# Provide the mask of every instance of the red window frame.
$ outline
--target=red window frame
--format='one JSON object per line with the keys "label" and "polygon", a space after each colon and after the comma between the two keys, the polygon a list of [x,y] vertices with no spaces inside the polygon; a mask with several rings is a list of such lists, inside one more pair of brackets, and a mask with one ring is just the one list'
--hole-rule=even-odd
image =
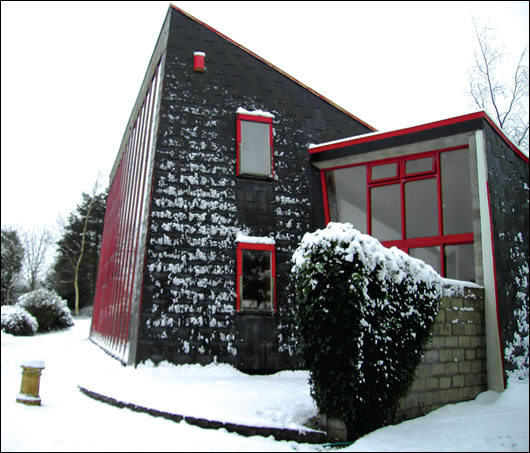
{"label": "red window frame", "polygon": [[[271,179],[274,177],[274,165],[273,142],[273,117],[254,115],[239,113],[236,116],[236,176],[242,176]],[[269,124],[269,134],[270,156],[270,170],[268,175],[252,175],[244,173],[241,173],[240,169],[241,149],[241,121],[248,121],[252,122],[265,123]]]}
{"label": "red window frame", "polygon": [[254,311],[245,309],[241,310],[241,285],[243,273],[243,250],[250,250],[267,251],[271,252],[271,267],[272,289],[271,287],[272,295],[272,312],[277,312],[276,299],[276,269],[275,244],[256,243],[251,243],[239,242],[237,245],[236,255],[237,259],[237,285],[237,296],[236,311],[244,313],[268,313],[262,310],[258,310]]}
{"label": "red window frame", "polygon": [[[366,198],[367,211],[366,216],[366,230],[368,234],[372,235],[371,189],[377,187],[400,184],[401,222],[401,239],[381,241],[382,245],[389,247],[395,246],[408,254],[410,249],[424,247],[440,247],[440,258],[439,269],[442,276],[446,276],[445,265],[445,253],[444,246],[474,244],[474,236],[473,232],[467,233],[445,235],[443,231],[443,216],[440,157],[441,153],[470,148],[466,145],[462,145],[410,155],[372,161],[357,164],[334,167],[321,170],[321,181],[323,193],[324,211],[326,223],[331,221],[330,209],[326,179],[326,172],[357,166],[365,166],[367,171]],[[438,211],[438,232],[437,236],[406,238],[406,219],[405,184],[409,182],[436,178]],[[398,176],[379,179],[372,179],[372,169],[380,165],[398,162]],[[406,162],[431,157],[433,161],[432,169],[406,174],[405,169]]]}

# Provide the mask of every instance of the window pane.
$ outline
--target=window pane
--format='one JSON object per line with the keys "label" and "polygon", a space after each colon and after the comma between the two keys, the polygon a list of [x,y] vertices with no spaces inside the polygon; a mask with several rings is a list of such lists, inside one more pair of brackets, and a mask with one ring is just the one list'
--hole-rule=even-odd
{"label": "window pane", "polygon": [[367,232],[366,186],[366,166],[357,166],[331,171],[326,173],[326,179],[328,191],[328,199],[330,210],[330,216],[332,221],[347,223],[352,223],[354,227],[363,233]]}
{"label": "window pane", "polygon": [[429,172],[433,170],[433,157],[428,158],[409,160],[405,161],[405,174],[409,175],[412,174],[424,172]]}
{"label": "window pane", "polygon": [[266,123],[250,121],[241,121],[241,137],[240,160],[240,174],[267,176],[271,176],[271,154],[270,131],[270,124]]}
{"label": "window pane", "polygon": [[241,309],[271,311],[273,308],[272,279],[271,252],[259,250],[242,250],[242,286],[240,290]]}
{"label": "window pane", "polygon": [[474,255],[474,244],[466,244],[464,245],[453,245],[444,247],[445,257],[445,273],[447,278],[475,282]]}
{"label": "window pane", "polygon": [[371,179],[376,180],[388,178],[394,178],[398,176],[397,169],[397,163],[393,163],[375,166],[371,168]]}
{"label": "window pane", "polygon": [[419,259],[433,267],[436,272],[440,273],[440,246],[432,247],[413,248],[409,249],[409,256]]}
{"label": "window pane", "polygon": [[371,191],[371,209],[372,235],[381,241],[394,240],[398,240],[402,238],[401,229],[401,207],[400,184],[393,184],[372,188]]}
{"label": "window pane", "polygon": [[407,238],[438,236],[439,231],[438,220],[438,209],[437,182],[436,178],[426,179],[408,182],[405,185],[406,234]]}
{"label": "window pane", "polygon": [[453,234],[468,233],[473,232],[472,217],[472,206],[470,176],[469,159],[467,149],[453,151],[440,153],[443,217],[443,227],[445,235]]}

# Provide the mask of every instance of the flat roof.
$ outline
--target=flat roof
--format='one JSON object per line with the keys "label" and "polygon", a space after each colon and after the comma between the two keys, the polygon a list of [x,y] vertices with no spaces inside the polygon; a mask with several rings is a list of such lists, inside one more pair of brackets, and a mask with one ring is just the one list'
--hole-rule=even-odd
{"label": "flat roof", "polygon": [[324,152],[381,140],[403,136],[434,129],[482,119],[486,120],[515,153],[527,163],[529,162],[529,157],[518,148],[491,119],[484,110],[473,113],[424,124],[407,128],[384,132],[375,132],[324,143],[310,145],[308,150],[309,154],[313,155]]}

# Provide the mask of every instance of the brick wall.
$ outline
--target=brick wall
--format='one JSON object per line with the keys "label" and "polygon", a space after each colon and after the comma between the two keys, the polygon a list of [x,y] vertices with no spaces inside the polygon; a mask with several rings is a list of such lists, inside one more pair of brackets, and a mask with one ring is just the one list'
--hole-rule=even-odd
{"label": "brick wall", "polygon": [[396,415],[396,422],[420,416],[445,405],[473,399],[480,393],[487,390],[485,329],[484,324],[484,290],[480,288],[448,289],[452,294],[442,298],[437,319],[434,326],[432,339],[425,349],[423,359],[416,372],[416,377],[410,392],[402,401]]}

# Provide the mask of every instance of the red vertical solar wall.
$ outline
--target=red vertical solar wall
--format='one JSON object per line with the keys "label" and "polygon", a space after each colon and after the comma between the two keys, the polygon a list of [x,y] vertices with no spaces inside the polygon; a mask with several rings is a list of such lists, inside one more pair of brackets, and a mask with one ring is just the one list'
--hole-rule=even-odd
{"label": "red vertical solar wall", "polygon": [[91,334],[91,339],[123,362],[127,361],[127,350],[131,317],[131,308],[141,303],[141,280],[145,243],[145,217],[149,203],[152,171],[152,159],[157,121],[156,116],[159,95],[160,64],[155,72],[121,153],[119,162],[111,177],[98,270]]}

